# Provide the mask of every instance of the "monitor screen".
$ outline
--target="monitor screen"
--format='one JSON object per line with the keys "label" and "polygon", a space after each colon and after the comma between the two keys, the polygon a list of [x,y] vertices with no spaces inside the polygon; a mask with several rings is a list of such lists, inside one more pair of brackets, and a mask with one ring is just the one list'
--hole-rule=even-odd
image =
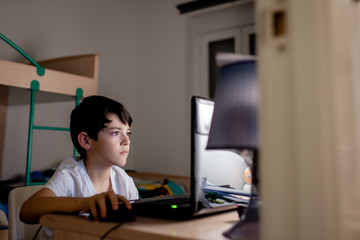
{"label": "monitor screen", "polygon": [[[214,107],[214,100],[194,96],[192,99],[191,141],[192,169],[192,189],[194,189],[197,204],[197,208],[211,208],[223,206],[227,199],[220,195],[224,193],[229,193],[244,189],[245,183],[244,173],[247,167],[247,165],[241,156],[229,150],[208,150],[206,149]],[[222,188],[223,191],[216,191],[217,187]],[[217,195],[219,199],[214,201],[213,197]],[[234,196],[230,193],[228,199]],[[233,200],[228,203],[234,204]]]}

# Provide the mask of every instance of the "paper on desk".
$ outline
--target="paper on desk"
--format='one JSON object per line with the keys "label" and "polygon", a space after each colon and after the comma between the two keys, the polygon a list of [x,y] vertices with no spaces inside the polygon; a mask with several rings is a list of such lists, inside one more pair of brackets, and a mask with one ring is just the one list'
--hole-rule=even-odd
{"label": "paper on desk", "polygon": [[246,205],[248,203],[250,198],[250,194],[246,191],[232,188],[222,187],[217,186],[209,182],[208,182],[206,177],[204,177],[202,183],[202,189],[203,193],[215,193],[218,197],[223,199],[229,202],[241,204],[245,204]]}
{"label": "paper on desk", "polygon": [[248,197],[250,197],[251,194],[244,190],[229,188],[214,186],[207,186],[203,188],[201,188],[205,191],[209,191],[215,192],[213,191],[219,192],[231,194],[243,196]]}
{"label": "paper on desk", "polygon": [[204,177],[202,182],[202,186],[201,187],[203,191],[207,191],[208,192],[212,191],[213,192],[220,192],[225,193],[238,195],[248,197],[252,196],[251,195],[248,191],[243,190],[234,188],[222,187],[216,185],[208,181],[206,177]]}

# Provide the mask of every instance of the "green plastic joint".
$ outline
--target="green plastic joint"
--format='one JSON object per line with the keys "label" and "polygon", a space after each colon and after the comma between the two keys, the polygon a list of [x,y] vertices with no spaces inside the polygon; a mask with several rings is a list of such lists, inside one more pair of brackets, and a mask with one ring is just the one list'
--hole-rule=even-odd
{"label": "green plastic joint", "polygon": [[37,80],[33,80],[31,83],[30,89],[32,90],[39,91],[40,87],[38,86],[40,85],[38,81]]}
{"label": "green plastic joint", "polygon": [[83,92],[82,88],[77,88],[76,91],[76,97],[81,98],[83,97]]}
{"label": "green plastic joint", "polygon": [[37,74],[40,76],[44,76],[45,74],[45,68],[39,65],[35,66],[37,67]]}
{"label": "green plastic joint", "polygon": [[75,106],[78,106],[80,102],[80,100],[83,96],[83,90],[81,88],[77,88],[76,91],[76,92]]}

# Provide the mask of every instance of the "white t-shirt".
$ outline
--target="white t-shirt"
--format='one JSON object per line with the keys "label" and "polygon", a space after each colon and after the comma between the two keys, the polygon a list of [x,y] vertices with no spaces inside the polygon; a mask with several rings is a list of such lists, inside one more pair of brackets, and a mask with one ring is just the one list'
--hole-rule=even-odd
{"label": "white t-shirt", "polygon": [[[50,189],[59,197],[89,197],[99,193],[95,189],[88,175],[84,165],[83,160],[76,161],[74,157],[69,157],[62,162],[54,174],[51,178],[45,185],[45,187]],[[123,196],[129,200],[138,199],[138,191],[136,187],[132,178],[121,168],[117,166],[113,166],[110,173],[111,182],[113,190],[117,194]]]}
{"label": "white t-shirt", "polygon": [[[73,157],[69,157],[62,162],[54,174],[45,185],[45,187],[50,189],[59,197],[89,197],[98,194],[93,185],[87,173],[83,160],[77,160]],[[124,196],[128,200],[138,199],[139,197],[138,191],[132,178],[121,168],[117,166],[113,166],[110,173],[111,182],[113,190],[116,194]],[[38,239],[52,239],[52,230],[44,226],[39,233]]]}

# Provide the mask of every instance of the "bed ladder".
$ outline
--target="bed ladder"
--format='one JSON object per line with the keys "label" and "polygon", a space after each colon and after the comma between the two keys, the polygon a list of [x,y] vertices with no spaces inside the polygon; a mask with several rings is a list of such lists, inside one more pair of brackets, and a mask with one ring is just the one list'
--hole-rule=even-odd
{"label": "bed ladder", "polygon": [[[25,186],[36,185],[41,185],[45,182],[30,182],[32,150],[33,136],[34,130],[41,130],[64,131],[70,131],[70,129],[68,128],[55,127],[43,126],[34,125],[34,119],[35,103],[36,93],[40,88],[40,83],[36,80],[32,80],[30,88],[31,93],[30,102],[30,114],[29,119],[28,140],[27,153],[25,175]],[[41,66],[34,60],[23,50],[13,42],[1,33],[0,34],[0,38],[5,42],[12,47],[22,55],[32,64],[36,67],[36,71],[37,75],[41,77],[45,75],[45,68]],[[80,100],[83,96],[83,91],[80,87],[76,90],[75,101],[75,107],[79,104]],[[77,154],[74,146],[73,152],[74,156]]]}
{"label": "bed ladder", "polygon": [[[28,137],[27,155],[26,166],[25,184],[26,186],[35,185],[39,185],[46,184],[43,182],[32,182],[30,181],[31,169],[32,149],[33,141],[33,134],[34,130],[39,130],[62,131],[70,131],[70,128],[55,127],[35,125],[34,122],[35,103],[36,93],[40,88],[39,83],[36,79],[31,82],[30,92],[31,90],[30,103],[30,107]],[[80,87],[76,90],[75,101],[75,107],[79,105],[80,100],[83,96],[83,91]],[[74,146],[73,152],[73,156],[76,156],[77,152],[76,153],[76,149]]]}

